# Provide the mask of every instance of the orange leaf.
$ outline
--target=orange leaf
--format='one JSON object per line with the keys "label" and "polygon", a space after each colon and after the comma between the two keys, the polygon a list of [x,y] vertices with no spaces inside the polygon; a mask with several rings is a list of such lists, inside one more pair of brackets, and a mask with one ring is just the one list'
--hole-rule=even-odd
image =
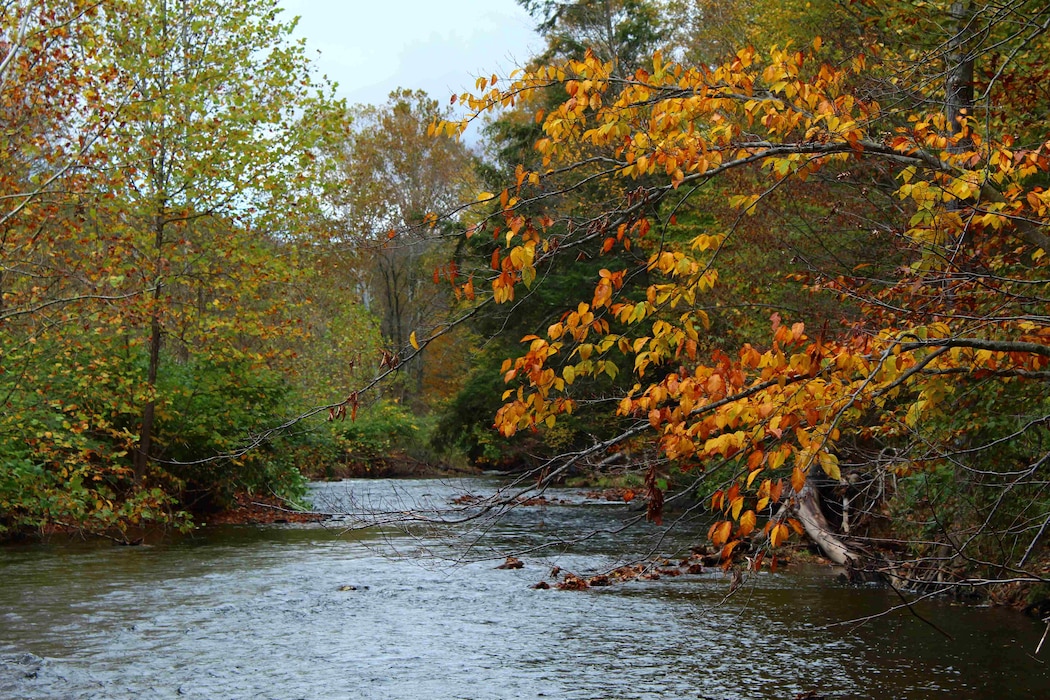
{"label": "orange leaf", "polygon": [[805,472],[798,467],[794,467],[792,474],[791,483],[793,489],[796,493],[800,493],[804,486],[806,479]]}
{"label": "orange leaf", "polygon": [[718,547],[722,546],[727,542],[732,530],[732,523],[729,521],[722,521],[712,526],[709,532],[709,538],[714,545]]}
{"label": "orange leaf", "polygon": [[596,309],[606,305],[611,300],[612,292],[612,283],[607,279],[603,278],[599,282],[595,290],[594,297],[592,301],[592,307]]}
{"label": "orange leaf", "polygon": [[759,468],[765,456],[763,450],[757,450],[752,452],[748,459],[748,467],[749,471],[753,471]]}

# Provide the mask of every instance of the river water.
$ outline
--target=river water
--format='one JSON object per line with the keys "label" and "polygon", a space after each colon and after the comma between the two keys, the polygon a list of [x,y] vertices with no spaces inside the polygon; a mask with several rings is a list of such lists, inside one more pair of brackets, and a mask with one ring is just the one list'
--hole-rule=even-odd
{"label": "river water", "polygon": [[[926,600],[915,608],[951,638],[902,609],[867,623],[835,624],[887,611],[900,600],[880,587],[847,587],[823,566],[796,566],[752,576],[728,599],[729,581],[720,571],[578,591],[531,589],[555,567],[593,573],[652,553],[680,557],[705,537],[700,523],[622,528],[635,514],[622,505],[587,501],[579,491],[550,491],[551,504],[518,508],[501,517],[441,528],[388,525],[348,531],[353,519],[321,525],[231,526],[199,529],[194,535],[150,546],[124,547],[90,543],[0,548],[0,698],[356,698],[437,700],[447,698],[790,698],[815,690],[830,698],[1050,698],[1047,648],[1034,658],[1043,624],[1009,611],[958,607]],[[391,520],[407,508],[445,510],[456,495],[492,493],[496,481],[349,481],[314,486],[314,501],[321,509],[387,511]],[[525,567],[511,571],[494,568],[507,553],[518,553]]]}

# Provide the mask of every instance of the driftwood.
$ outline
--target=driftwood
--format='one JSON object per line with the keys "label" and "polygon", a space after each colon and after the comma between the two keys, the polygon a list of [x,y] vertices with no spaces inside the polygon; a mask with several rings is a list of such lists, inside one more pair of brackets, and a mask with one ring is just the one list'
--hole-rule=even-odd
{"label": "driftwood", "polygon": [[821,508],[821,493],[813,483],[823,474],[816,469],[817,473],[811,473],[799,494],[784,503],[772,519],[780,523],[790,516],[796,517],[801,524],[807,536],[820,550],[825,557],[838,566],[846,567],[850,572],[850,579],[854,578],[852,572],[859,570],[867,559],[861,554],[847,545],[829,524]]}
{"label": "driftwood", "polygon": [[835,564],[852,569],[859,569],[863,562],[863,557],[845,544],[831,528],[820,507],[821,496],[809,479],[796,499],[796,512],[799,520],[809,537],[820,549],[825,556]]}

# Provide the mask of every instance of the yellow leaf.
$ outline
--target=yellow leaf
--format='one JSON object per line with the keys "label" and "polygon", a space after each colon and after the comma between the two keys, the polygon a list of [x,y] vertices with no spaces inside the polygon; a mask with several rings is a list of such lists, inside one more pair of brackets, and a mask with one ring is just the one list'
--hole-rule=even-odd
{"label": "yellow leaf", "polygon": [[740,516],[744,502],[744,498],[740,496],[732,500],[731,506],[732,516],[734,520],[738,520]]}
{"label": "yellow leaf", "polygon": [[410,335],[409,341],[411,345],[417,352],[420,348],[415,332],[413,331]]}
{"label": "yellow leaf", "polygon": [[838,460],[836,456],[829,453],[823,452],[819,454],[819,463],[824,472],[832,479],[837,481],[841,479],[841,474],[838,464]]}
{"label": "yellow leaf", "polygon": [[755,512],[751,510],[748,510],[741,515],[740,520],[740,535],[745,537],[753,531],[757,520]]}
{"label": "yellow leaf", "polygon": [[770,533],[770,543],[772,547],[776,547],[783,543],[787,538],[789,534],[789,531],[787,526],[783,524],[777,524],[772,529]]}

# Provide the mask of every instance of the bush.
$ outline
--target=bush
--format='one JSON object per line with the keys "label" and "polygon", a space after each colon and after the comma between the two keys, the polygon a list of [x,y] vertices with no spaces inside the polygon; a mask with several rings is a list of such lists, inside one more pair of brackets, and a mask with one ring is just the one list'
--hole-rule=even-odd
{"label": "bush", "polygon": [[[178,480],[190,505],[198,508],[230,505],[236,491],[262,492],[293,500],[301,498],[305,493],[304,481],[291,454],[295,446],[294,438],[254,446],[257,435],[283,420],[290,392],[289,385],[279,373],[240,358],[207,358],[171,367],[160,383],[159,392],[165,399],[157,414],[157,440],[163,460],[161,467],[167,475]],[[254,447],[240,455],[245,446]]]}
{"label": "bush", "polygon": [[39,392],[7,389],[8,399],[0,416],[0,535],[61,525],[92,532],[126,532],[128,527],[151,523],[185,526],[189,521],[186,511],[228,506],[237,490],[260,492],[298,501],[305,495],[305,482],[293,457],[294,439],[284,439],[255,448],[241,456],[220,458],[252,443],[252,436],[284,419],[290,390],[283,376],[243,357],[195,359],[181,364],[167,358],[157,389],[154,453],[157,458],[143,484],[135,484],[132,462],[145,397],[145,356],[133,348],[96,343],[75,349],[38,345],[19,356],[11,352],[4,361],[23,364]]}
{"label": "bush", "polygon": [[418,459],[425,456],[425,424],[403,405],[392,401],[381,401],[360,412],[355,421],[347,423],[342,435],[349,460],[355,464],[367,466],[371,463],[383,461],[393,455]]}

